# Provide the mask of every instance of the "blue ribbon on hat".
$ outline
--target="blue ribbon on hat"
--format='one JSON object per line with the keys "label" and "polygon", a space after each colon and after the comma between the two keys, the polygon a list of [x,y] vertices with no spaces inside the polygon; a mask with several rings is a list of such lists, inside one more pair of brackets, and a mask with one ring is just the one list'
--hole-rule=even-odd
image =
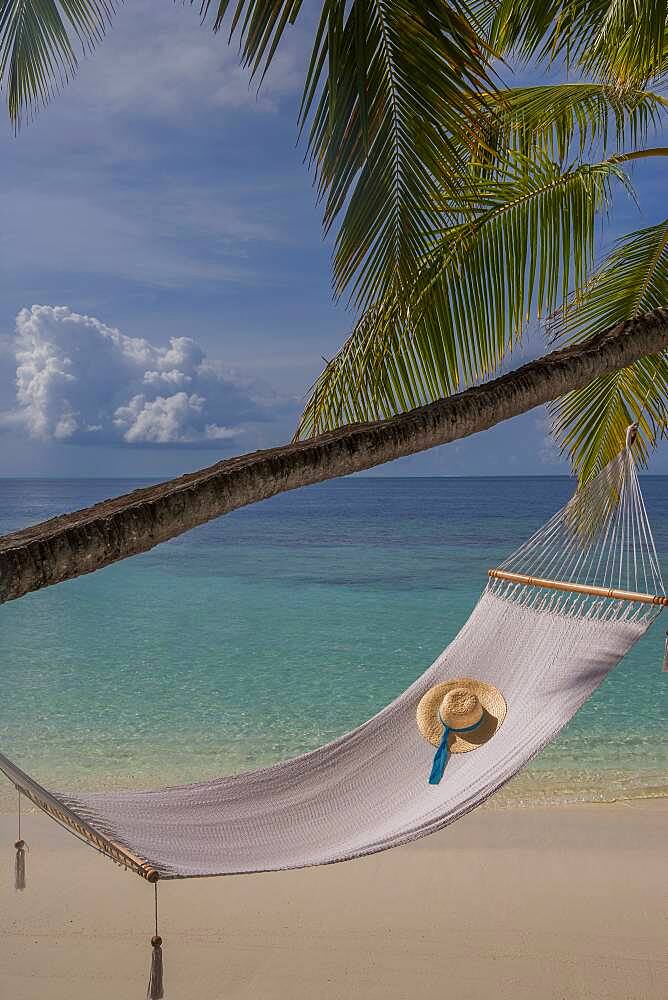
{"label": "blue ribbon on hat", "polygon": [[443,732],[440,743],[434,757],[432,768],[429,778],[429,784],[434,785],[439,784],[442,778],[449,753],[448,744],[448,740],[450,733],[465,733],[472,732],[480,726],[484,718],[484,711],[479,720],[474,724],[468,727],[462,728],[456,728],[448,725],[444,722],[439,709],[438,717],[443,727]]}

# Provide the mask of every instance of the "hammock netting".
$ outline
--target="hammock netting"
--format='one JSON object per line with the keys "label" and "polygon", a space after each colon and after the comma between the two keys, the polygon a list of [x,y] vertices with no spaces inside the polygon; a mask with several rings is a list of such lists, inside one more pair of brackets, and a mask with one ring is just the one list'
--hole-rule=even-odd
{"label": "hammock netting", "polygon": [[[21,792],[52,817],[109,856],[149,879],[182,878],[287,869],[343,861],[401,845],[439,830],[484,802],[550,742],[644,633],[667,600],[628,439],[627,447],[517,552],[491,573],[487,586],[463,629],[430,667],[405,693],[361,727],[310,753],[269,768],[189,785],[155,790],[76,794],[48,791],[1,755],[0,767]],[[499,687],[507,702],[507,718],[493,738],[471,752],[453,755],[440,785],[427,784],[434,748],[417,731],[415,712],[420,699],[435,683],[470,676]]]}

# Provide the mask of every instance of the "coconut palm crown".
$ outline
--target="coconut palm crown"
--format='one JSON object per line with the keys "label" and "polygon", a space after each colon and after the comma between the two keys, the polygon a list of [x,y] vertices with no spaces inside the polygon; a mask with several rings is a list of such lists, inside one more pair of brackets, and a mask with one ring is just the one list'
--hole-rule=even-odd
{"label": "coconut palm crown", "polygon": [[[532,324],[541,320],[549,338],[564,346],[583,342],[622,321],[633,320],[668,303],[668,220],[621,237],[604,260],[596,261],[596,225],[606,222],[618,191],[636,198],[628,172],[635,159],[668,154],[654,139],[664,123],[668,103],[662,93],[668,59],[668,0],[346,0],[323,0],[298,118],[323,205],[325,231],[336,230],[333,264],[333,291],[350,302],[352,332],[312,387],[295,437],[304,439],[352,422],[382,419],[452,394],[495,373]],[[0,0],[0,76],[12,122],[16,130],[73,75],[79,58],[100,43],[114,15],[113,0]],[[637,455],[643,462],[665,429],[668,362],[664,351],[598,377],[551,403],[553,433],[583,482],[591,478],[620,449],[628,422],[638,421]],[[204,22],[238,40],[243,62],[260,82],[288,29],[302,14],[301,0],[220,0],[218,7],[205,0],[198,10]],[[513,69],[529,65],[568,82],[515,86]]]}

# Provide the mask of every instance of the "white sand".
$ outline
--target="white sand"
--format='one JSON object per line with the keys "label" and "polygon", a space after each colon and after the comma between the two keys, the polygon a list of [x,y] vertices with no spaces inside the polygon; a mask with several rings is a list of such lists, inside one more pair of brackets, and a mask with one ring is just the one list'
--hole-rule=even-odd
{"label": "white sand", "polygon": [[[161,932],[165,941],[166,1000],[312,1000],[412,1000],[434,996],[457,1000],[581,1000],[665,1000],[668,995],[668,851],[666,845],[667,799],[648,802],[545,809],[480,810],[440,834],[410,846],[357,862],[296,872],[165,883],[160,886]],[[142,1000],[145,994],[152,928],[152,887],[83,846],[42,816],[27,816],[24,827],[30,848],[27,891],[16,895],[10,885],[15,831],[12,817],[1,816],[0,826],[7,862],[0,890],[0,1000]]]}

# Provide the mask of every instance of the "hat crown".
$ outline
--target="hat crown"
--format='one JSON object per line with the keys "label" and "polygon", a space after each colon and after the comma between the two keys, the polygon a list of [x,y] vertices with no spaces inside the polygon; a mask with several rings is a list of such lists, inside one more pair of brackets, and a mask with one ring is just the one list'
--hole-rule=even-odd
{"label": "hat crown", "polygon": [[468,688],[458,687],[447,692],[441,702],[439,711],[442,723],[454,729],[463,729],[476,724],[482,718],[483,708],[476,694]]}

